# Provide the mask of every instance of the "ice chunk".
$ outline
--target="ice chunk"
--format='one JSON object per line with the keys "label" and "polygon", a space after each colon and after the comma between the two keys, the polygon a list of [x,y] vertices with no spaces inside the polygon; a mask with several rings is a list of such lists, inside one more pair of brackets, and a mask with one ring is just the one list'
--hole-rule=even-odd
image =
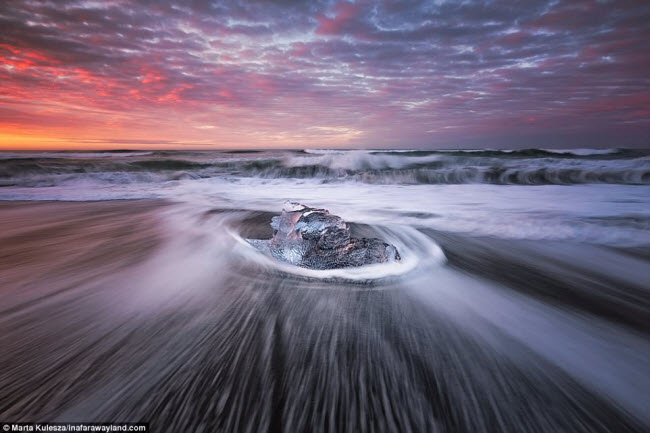
{"label": "ice chunk", "polygon": [[330,269],[352,267],[400,260],[399,253],[394,246],[375,238],[354,238],[350,236],[350,229],[347,223],[341,218],[324,209],[311,208],[298,203],[288,202],[284,205],[282,214],[272,218],[271,225],[274,230],[274,237],[266,243],[250,242],[262,251],[270,254],[280,260],[299,266],[315,269]]}

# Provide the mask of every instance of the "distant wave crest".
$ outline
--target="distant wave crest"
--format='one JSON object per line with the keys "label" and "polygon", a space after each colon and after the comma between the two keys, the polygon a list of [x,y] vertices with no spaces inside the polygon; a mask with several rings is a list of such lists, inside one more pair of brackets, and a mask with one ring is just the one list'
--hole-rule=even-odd
{"label": "distant wave crest", "polygon": [[186,179],[217,178],[311,179],[322,182],[355,182],[373,184],[455,184],[474,183],[528,185],[601,183],[608,184],[650,184],[650,157],[646,152],[621,149],[589,149],[563,150],[527,149],[508,151],[499,150],[431,151],[323,151],[201,152],[156,152],[125,155],[89,154],[0,154],[0,186],[49,186],[71,181],[92,181],[122,184],[126,183],[178,181]]}

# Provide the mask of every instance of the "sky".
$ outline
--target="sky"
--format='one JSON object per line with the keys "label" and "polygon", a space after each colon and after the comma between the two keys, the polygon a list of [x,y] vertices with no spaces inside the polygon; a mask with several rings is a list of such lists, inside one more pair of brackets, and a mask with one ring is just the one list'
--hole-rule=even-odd
{"label": "sky", "polygon": [[155,0],[147,1],[29,1],[1,0],[0,5],[0,149],[79,148],[408,148],[650,147],[650,2],[644,0],[498,1],[252,1],[248,2]]}

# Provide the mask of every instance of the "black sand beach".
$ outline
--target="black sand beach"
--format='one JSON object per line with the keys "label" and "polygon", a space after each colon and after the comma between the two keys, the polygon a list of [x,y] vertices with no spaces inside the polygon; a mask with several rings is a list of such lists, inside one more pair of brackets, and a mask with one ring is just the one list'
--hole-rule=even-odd
{"label": "black sand beach", "polygon": [[[422,229],[442,246],[448,262],[428,268],[422,264],[408,274],[367,283],[322,280],[286,274],[238,253],[237,241],[218,232],[226,227],[246,236],[268,236],[268,213],[219,209],[187,222],[176,206],[159,200],[96,202],[0,202],[0,270],[0,415],[13,421],[149,421],[153,431],[416,432],[603,432],[644,431],[648,422],[648,317],[647,257],[602,247],[558,242],[507,242]],[[603,268],[594,269],[587,258],[605,256]],[[575,256],[574,261],[550,252],[561,251]],[[371,228],[355,225],[358,234]]]}

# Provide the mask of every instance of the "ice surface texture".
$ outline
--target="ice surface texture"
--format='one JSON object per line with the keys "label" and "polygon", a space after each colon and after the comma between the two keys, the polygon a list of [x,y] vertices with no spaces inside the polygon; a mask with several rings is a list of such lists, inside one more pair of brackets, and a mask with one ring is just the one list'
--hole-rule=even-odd
{"label": "ice surface texture", "polygon": [[330,214],[328,210],[312,208],[297,203],[287,202],[284,207],[281,215],[272,218],[271,225],[274,230],[274,237],[269,240],[251,240],[250,243],[262,251],[280,260],[299,266],[312,269],[330,269],[343,268],[396,261],[400,260],[400,256],[395,246],[386,243],[379,239],[373,238],[351,238],[349,225],[339,216]]}

